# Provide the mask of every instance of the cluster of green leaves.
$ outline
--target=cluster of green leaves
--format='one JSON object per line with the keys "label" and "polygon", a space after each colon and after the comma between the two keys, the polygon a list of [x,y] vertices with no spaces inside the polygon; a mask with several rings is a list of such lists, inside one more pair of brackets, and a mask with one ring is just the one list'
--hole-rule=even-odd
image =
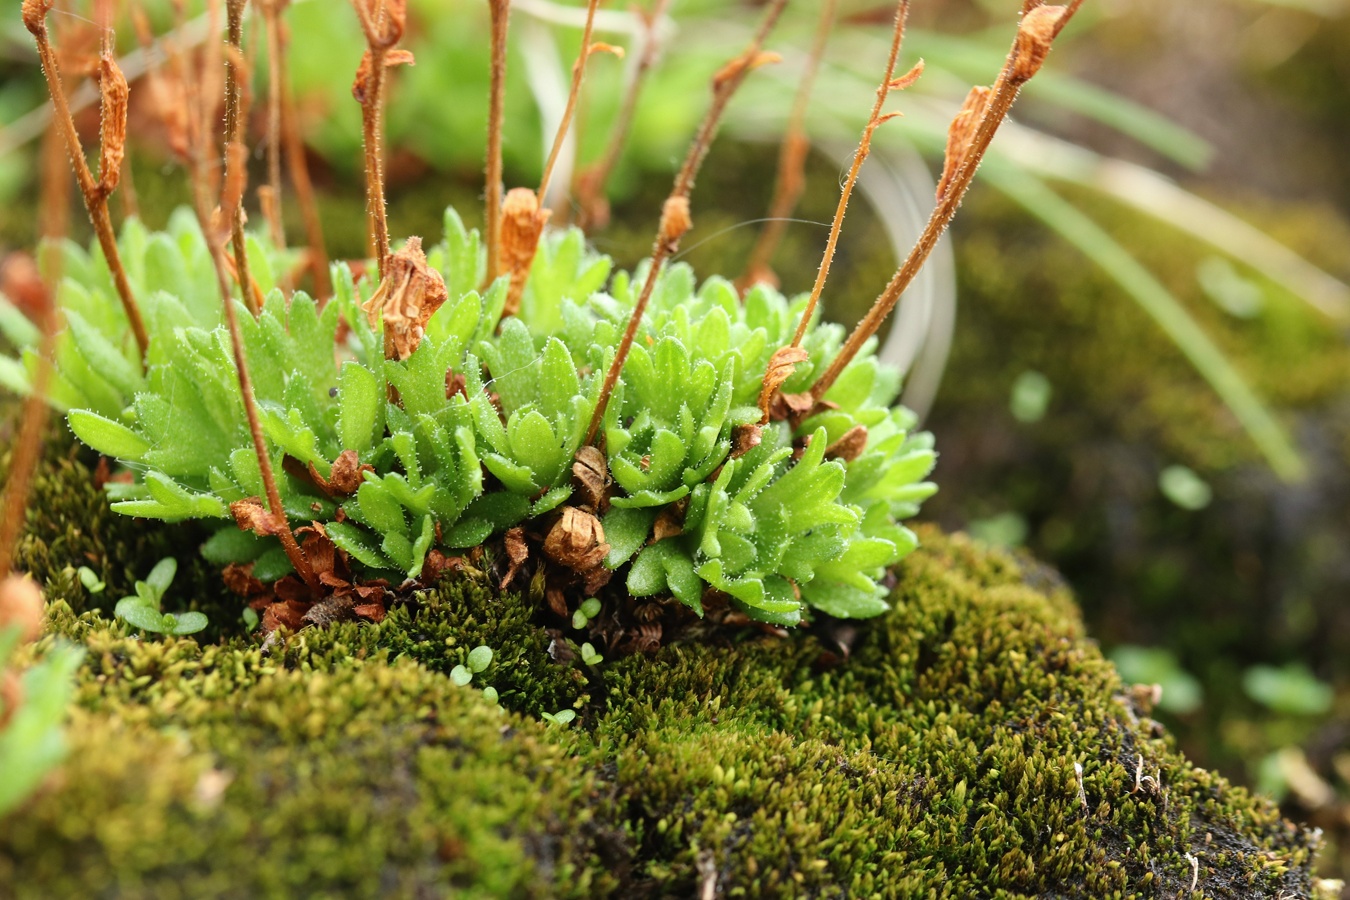
{"label": "cluster of green leaves", "polygon": [[[417,350],[403,362],[384,359],[382,336],[360,308],[374,287],[336,266],[336,297],[322,308],[302,292],[288,298],[272,286],[274,254],[254,238],[255,273],[268,295],[257,319],[240,310],[244,343],[282,500],[293,526],[320,521],[335,544],[372,574],[416,578],[431,547],[465,548],[560,507],[573,496],[571,469],[644,274],[612,273],[611,261],[588,250],[579,231],[547,237],[533,268],[519,316],[500,321],[505,280],[479,294],[484,261],[478,238],[449,210],[444,241],[427,258],[446,278],[450,299],[431,318]],[[602,522],[611,548],[604,564],[626,570],[627,588],[636,596],[673,595],[697,611],[709,585],[761,620],[792,624],[807,605],[837,616],[871,616],[886,608],[880,576],[915,546],[914,536],[900,524],[935,487],[924,480],[935,460],[928,434],[911,434],[913,416],[893,404],[899,380],[868,352],[859,355],[827,396],[831,409],[804,421],[795,434],[783,423],[766,426],[759,446],[733,458],[733,430],[759,421],[756,402],[770,355],[789,340],[803,306],[761,286],[742,300],[728,281],[715,277],[698,286],[689,267],[676,264],[663,273],[603,420],[603,446],[616,488]],[[122,237],[129,272],[143,302],[151,342],[144,375],[101,259],[67,243],[60,251],[65,277],[59,297],[69,325],[59,340],[54,398],[80,440],[136,472],[134,482],[109,485],[115,511],[164,520],[228,518],[230,503],[264,493],[211,275],[206,245],[190,217],[176,216],[165,234],[148,234],[133,220]],[[203,547],[215,563],[253,561],[260,580],[280,578],[291,569],[276,540],[239,532],[231,522]],[[782,389],[803,391],[841,345],[842,328],[818,324],[804,345],[810,356]],[[333,498],[297,472],[312,469],[324,481],[344,450],[372,467],[353,496]],[[867,428],[866,448],[852,461],[827,458],[826,448],[859,424]],[[20,347],[36,340],[15,309],[0,305],[0,326]],[[22,390],[34,363],[31,349],[23,362],[8,361],[0,376]],[[672,507],[683,521],[681,533],[653,542],[656,518]]]}
{"label": "cluster of green leaves", "polygon": [[[0,711],[9,717],[0,733],[0,771],[5,774],[0,780],[0,816],[13,809],[38,787],[46,776],[65,756],[66,748],[63,728],[68,700],[73,692],[75,672],[83,656],[83,651],[67,643],[58,643],[48,651],[41,662],[26,669],[20,676],[19,704],[13,710],[5,710],[0,699]],[[0,628],[0,674],[9,666],[23,638],[17,627]]]}
{"label": "cluster of green leaves", "polygon": [[134,586],[135,594],[119,600],[114,611],[116,617],[143,631],[161,634],[186,635],[202,631],[209,624],[206,615],[197,611],[180,612],[175,614],[162,612],[163,597],[177,572],[177,561],[172,558],[166,558],[157,563],[144,580],[137,580]]}

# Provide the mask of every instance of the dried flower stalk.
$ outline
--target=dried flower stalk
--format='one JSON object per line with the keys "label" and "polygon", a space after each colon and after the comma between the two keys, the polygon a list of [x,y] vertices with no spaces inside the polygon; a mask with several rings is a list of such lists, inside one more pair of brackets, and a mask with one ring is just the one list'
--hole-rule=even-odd
{"label": "dried flower stalk", "polygon": [[810,147],[805,122],[814,85],[835,18],[838,0],[824,0],[814,40],[798,88],[781,147],[773,195],[770,203],[766,222],[758,237],[743,274],[735,284],[742,294],[759,281],[777,284],[771,266],[771,262],[786,230],[789,218],[797,206],[805,187],[805,163]]}
{"label": "dried flower stalk", "polygon": [[[1067,6],[1047,6],[1040,0],[1026,0],[1024,11],[1010,54],[985,103],[973,92],[951,126],[955,138],[949,145],[949,160],[945,168],[942,191],[927,224],[907,258],[872,307],[851,334],[831,364],[810,389],[810,397],[817,404],[864,345],[876,332],[920,269],[954,216],[998,127],[1006,117],[1021,88],[1039,69],[1056,38],[1081,5],[1083,0],[1074,0]],[[968,125],[972,109],[980,104],[984,107],[977,126],[971,133]]]}
{"label": "dried flower stalk", "polygon": [[412,62],[412,54],[405,52],[391,52],[403,35],[406,24],[406,0],[352,0],[368,44],[353,86],[353,95],[362,106],[368,215],[373,246],[380,277],[384,278],[390,252],[390,245],[385,198],[382,141],[385,70],[388,66]]}
{"label": "dried flower stalk", "polygon": [[[223,235],[233,233],[235,222],[225,221],[216,228],[207,230],[206,237],[211,252],[231,343],[236,370],[245,412],[273,523],[273,529],[294,569],[316,597],[321,595],[321,587],[313,568],[290,530],[263,433],[230,284],[229,261],[224,248]],[[247,153],[242,144],[233,144],[227,151],[227,158],[236,160]],[[228,220],[239,206],[222,203],[221,212]]]}
{"label": "dried flower stalk", "polygon": [[[897,6],[887,68],[876,93],[876,99],[841,192],[827,242],[809,300],[803,312],[790,347],[795,349],[800,347],[816,309],[830,271],[847,209],[862,166],[870,153],[871,144],[875,130],[898,114],[884,114],[883,109],[891,91],[904,89],[914,83],[923,71],[922,60],[900,78],[895,77],[909,9],[909,0],[900,0]],[[760,398],[761,422],[768,423],[774,393],[793,373],[796,363],[806,361],[806,356],[795,355],[790,358],[786,372],[775,375],[776,353],[768,365]]]}
{"label": "dried flower stalk", "polygon": [[[226,0],[227,37],[225,89],[226,105],[225,134],[226,187],[222,194],[222,211],[225,211],[225,192],[233,193],[228,184],[231,178],[246,180],[247,172],[242,160],[231,161],[229,150],[231,146],[244,144],[247,119],[244,84],[249,69],[246,65],[242,50],[243,11],[248,0]],[[262,306],[250,274],[244,230],[243,193],[242,187],[231,201],[227,217],[230,223],[235,269],[246,307],[255,317]]]}
{"label": "dried flower stalk", "polygon": [[783,12],[787,0],[771,0],[762,22],[744,52],[729,62],[714,75],[712,82],[713,100],[678,173],[671,193],[664,203],[658,232],[654,243],[649,271],[614,358],[608,370],[583,444],[593,444],[607,406],[665,262],[677,252],[683,235],[691,228],[690,197],[699,170],[708,153],[728,104],[741,84],[753,69],[778,59],[777,55],[761,51],[763,44]]}
{"label": "dried flower stalk", "polygon": [[120,258],[107,201],[117,182],[125,146],[128,87],[113,55],[110,41],[105,41],[99,59],[101,105],[100,170],[98,180],[91,172],[73,120],[61,81],[59,65],[48,35],[45,18],[54,0],[23,0],[22,17],[25,26],[35,39],[41,63],[52,99],[56,121],[64,134],[67,151],[88,212],[143,361],[148,347],[148,338],[142,317]]}
{"label": "dried flower stalk", "polygon": [[515,315],[519,310],[524,290],[543,230],[551,214],[544,206],[551,177],[571,126],[580,94],[587,62],[593,52],[606,50],[622,57],[622,49],[605,44],[592,42],[594,18],[600,0],[589,0],[580,51],[573,67],[573,75],[567,103],[560,121],[532,204],[528,203],[518,188],[509,192],[500,220],[498,264],[511,278],[502,316]]}
{"label": "dried flower stalk", "polygon": [[504,116],[504,101],[507,63],[507,40],[509,28],[510,0],[489,0],[491,23],[491,60],[488,129],[485,180],[485,222],[487,261],[484,289],[500,275],[500,249],[503,182],[502,167],[502,147]]}
{"label": "dried flower stalk", "polygon": [[607,227],[610,211],[606,193],[607,182],[618,162],[628,137],[648,73],[654,65],[661,48],[657,29],[672,0],[657,0],[649,13],[639,13],[645,25],[641,48],[632,77],[628,84],[616,119],[613,124],[605,150],[599,160],[591,166],[579,171],[575,179],[574,190],[579,206],[577,225],[587,232]]}

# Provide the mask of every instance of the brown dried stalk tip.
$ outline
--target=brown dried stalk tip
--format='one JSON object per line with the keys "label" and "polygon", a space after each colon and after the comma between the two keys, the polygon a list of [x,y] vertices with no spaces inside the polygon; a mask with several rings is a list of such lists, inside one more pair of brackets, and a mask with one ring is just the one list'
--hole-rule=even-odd
{"label": "brown dried stalk tip", "polygon": [[54,0],[23,0],[21,13],[24,26],[32,34],[36,37],[46,36],[46,15],[54,7]]}
{"label": "brown dried stalk tip", "polygon": [[660,221],[658,241],[672,248],[672,252],[682,238],[693,226],[688,196],[670,196],[664,202]]}
{"label": "brown dried stalk tip", "polygon": [[0,631],[16,629],[22,642],[34,641],[40,633],[44,609],[44,598],[41,590],[33,580],[26,576],[11,574],[0,581]]}
{"label": "brown dried stalk tip", "polygon": [[510,282],[502,316],[518,315],[523,294],[543,230],[551,215],[549,210],[540,208],[539,195],[527,188],[515,188],[508,192],[502,207],[500,241],[501,270],[510,277]]}
{"label": "brown dried stalk tip", "polygon": [[363,306],[373,328],[383,320],[386,359],[408,359],[419,345],[427,322],[448,298],[448,291],[441,274],[428,265],[420,237],[409,237],[404,248],[390,257],[386,273],[373,295]]}
{"label": "brown dried stalk tip", "polygon": [[1049,53],[1054,39],[1060,31],[1069,11],[1066,6],[1038,6],[1027,12],[1020,21],[1012,56],[1011,79],[1020,83],[1030,80],[1040,69]]}
{"label": "brown dried stalk tip", "polygon": [[110,51],[106,47],[99,57],[98,70],[101,116],[99,179],[99,191],[105,199],[116,189],[120,177],[126,147],[129,91],[127,80]]}

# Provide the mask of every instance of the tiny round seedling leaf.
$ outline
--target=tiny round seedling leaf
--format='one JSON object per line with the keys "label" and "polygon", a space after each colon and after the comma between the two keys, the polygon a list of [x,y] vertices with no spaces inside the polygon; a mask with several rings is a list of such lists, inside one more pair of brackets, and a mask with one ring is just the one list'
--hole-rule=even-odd
{"label": "tiny round seedling leaf", "polygon": [[166,629],[163,615],[156,609],[147,605],[138,597],[126,597],[119,601],[115,608],[114,613],[116,617],[141,630],[156,633],[165,633]]}
{"label": "tiny round seedling leaf", "polygon": [[208,624],[208,619],[206,615],[197,611],[189,611],[163,617],[168,625],[170,618],[174,620],[171,625],[170,633],[181,636],[198,633],[206,628]]}
{"label": "tiny round seedling leaf", "polygon": [[454,684],[461,687],[470,684],[473,678],[473,674],[469,669],[462,665],[457,665],[450,671],[450,678]]}
{"label": "tiny round seedling leaf", "polygon": [[480,673],[487,669],[491,664],[493,657],[493,651],[488,646],[478,646],[469,652],[468,661],[468,668],[474,673]]}

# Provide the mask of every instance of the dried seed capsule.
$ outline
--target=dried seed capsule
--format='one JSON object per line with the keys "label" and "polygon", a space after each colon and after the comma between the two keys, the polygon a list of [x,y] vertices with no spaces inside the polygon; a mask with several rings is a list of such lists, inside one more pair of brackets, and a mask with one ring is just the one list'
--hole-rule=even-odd
{"label": "dried seed capsule", "polygon": [[0,628],[17,627],[23,641],[30,641],[36,638],[40,632],[44,608],[44,601],[41,589],[28,577],[17,575],[9,575],[0,585]]}

